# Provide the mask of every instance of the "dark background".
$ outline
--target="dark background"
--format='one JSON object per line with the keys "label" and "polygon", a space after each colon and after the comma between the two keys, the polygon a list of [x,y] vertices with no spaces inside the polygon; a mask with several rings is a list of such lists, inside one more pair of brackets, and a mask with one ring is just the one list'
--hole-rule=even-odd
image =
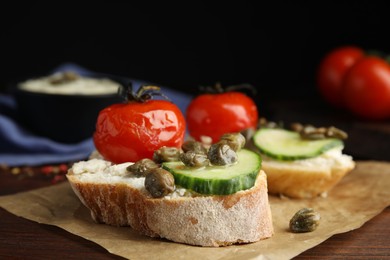
{"label": "dark background", "polygon": [[225,1],[219,4],[202,1],[183,1],[175,3],[164,1],[133,3],[114,1],[92,1],[88,3],[68,1],[52,1],[48,3],[20,3],[14,1],[0,8],[0,31],[1,37],[0,60],[1,67],[0,90],[6,91],[17,82],[23,79],[45,75],[64,62],[72,62],[97,72],[114,74],[147,81],[197,95],[199,85],[213,85],[218,81],[224,86],[250,82],[257,90],[256,101],[260,115],[274,120],[295,121],[317,125],[334,125],[348,132],[350,136],[346,143],[346,152],[358,158],[389,159],[389,141],[390,126],[388,122],[365,122],[352,116],[345,111],[332,108],[323,101],[317,91],[315,79],[318,66],[325,54],[338,46],[355,45],[367,50],[377,50],[390,54],[390,32],[389,5],[382,1],[255,1]]}
{"label": "dark background", "polygon": [[200,85],[213,85],[218,81],[225,85],[249,83],[258,88],[259,98],[291,97],[316,96],[315,73],[321,58],[330,50],[341,45],[357,45],[366,49],[377,49],[388,53],[390,46],[388,4],[371,1],[259,1],[255,4],[247,1],[226,1],[219,5],[198,1],[184,1],[174,4],[159,1],[155,3],[132,4],[115,1],[96,1],[86,4],[64,1],[53,1],[49,3],[14,3],[1,8],[1,86],[28,77],[45,74],[63,62],[74,62],[94,71],[117,74],[150,81],[166,86],[195,93]]}

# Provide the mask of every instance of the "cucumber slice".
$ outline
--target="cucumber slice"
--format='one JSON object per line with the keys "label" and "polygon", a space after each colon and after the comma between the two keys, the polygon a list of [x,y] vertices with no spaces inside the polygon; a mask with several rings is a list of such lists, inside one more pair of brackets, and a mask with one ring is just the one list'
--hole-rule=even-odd
{"label": "cucumber slice", "polygon": [[175,179],[175,184],[202,194],[223,195],[233,194],[238,191],[248,189],[254,186],[258,174],[261,168],[261,157],[254,152],[244,149],[243,149],[238,152],[238,161],[236,164],[229,166],[208,166],[200,168],[187,167],[181,162],[163,162],[162,167],[172,173]]}
{"label": "cucumber slice", "polygon": [[253,138],[254,144],[261,152],[270,157],[279,160],[295,160],[312,158],[320,155],[326,151],[334,147],[343,146],[343,142],[341,140],[334,138],[330,138],[315,140],[305,140],[300,137],[299,133],[283,129],[260,128],[262,129],[256,131]]}

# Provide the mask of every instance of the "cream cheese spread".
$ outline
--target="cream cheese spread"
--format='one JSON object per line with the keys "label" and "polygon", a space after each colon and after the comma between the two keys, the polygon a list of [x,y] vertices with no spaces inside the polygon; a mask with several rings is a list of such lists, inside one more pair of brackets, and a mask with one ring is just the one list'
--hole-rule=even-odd
{"label": "cream cheese spread", "polygon": [[307,159],[288,161],[277,161],[271,158],[262,155],[263,161],[270,163],[274,162],[284,164],[286,165],[291,164],[307,167],[327,167],[331,166],[336,167],[344,167],[348,166],[353,163],[352,157],[348,155],[342,153],[343,147],[337,147],[332,149],[331,149],[316,157]]}
{"label": "cream cheese spread", "polygon": [[[87,161],[82,161],[74,163],[71,169],[74,175],[79,175],[80,180],[93,183],[111,183],[109,184],[123,183],[127,184],[137,189],[146,191],[144,183],[145,181],[145,177],[139,177],[131,176],[126,169],[126,168],[133,163],[129,163],[113,164],[105,160],[101,159],[94,158]],[[190,196],[194,195],[188,190],[180,187],[176,187],[174,191],[168,195],[163,198],[168,199]]]}

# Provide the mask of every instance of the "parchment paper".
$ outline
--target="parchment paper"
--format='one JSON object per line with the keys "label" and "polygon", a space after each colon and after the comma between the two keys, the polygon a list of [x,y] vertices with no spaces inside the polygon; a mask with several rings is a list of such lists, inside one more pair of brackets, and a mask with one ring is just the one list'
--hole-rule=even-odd
{"label": "parchment paper", "polygon": [[[334,234],[346,232],[360,227],[366,222],[378,214],[385,208],[390,205],[390,163],[380,162],[357,162],[357,168],[347,175],[334,189],[330,191],[328,197],[308,200],[296,200],[269,196],[272,211],[275,233],[272,238],[250,244],[216,248],[205,248],[180,244],[160,239],[154,239],[140,235],[128,227],[112,227],[107,225],[94,223],[91,218],[89,212],[80,202],[71,189],[67,182],[58,185],[17,194],[0,197],[0,206],[14,214],[41,223],[55,225],[82,237],[95,242],[114,254],[133,259],[184,259],[190,256],[197,259],[289,259],[308,249],[321,243]],[[289,220],[295,212],[304,207],[312,207],[322,215],[319,227],[314,232],[294,234],[288,231]]]}

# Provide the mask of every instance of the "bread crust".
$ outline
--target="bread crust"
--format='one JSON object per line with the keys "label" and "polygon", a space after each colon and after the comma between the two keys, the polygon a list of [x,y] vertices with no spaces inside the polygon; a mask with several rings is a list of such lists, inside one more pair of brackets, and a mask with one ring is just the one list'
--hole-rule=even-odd
{"label": "bread crust", "polygon": [[92,218],[97,222],[117,226],[128,226],[147,236],[165,238],[172,241],[191,245],[215,247],[241,243],[247,243],[254,242],[271,237],[273,232],[272,216],[268,199],[267,178],[264,172],[260,170],[255,186],[248,190],[238,192],[232,195],[216,196],[204,196],[169,198],[153,198],[144,190],[135,188],[125,183],[111,183],[85,182],[70,170],[67,177],[75,193],[86,207],[90,209]]}
{"label": "bread crust", "polygon": [[286,164],[273,161],[263,161],[262,168],[267,173],[268,189],[270,194],[279,195],[284,195],[293,198],[303,199],[312,198],[322,195],[326,196],[328,191],[329,191],[349,172],[355,167],[355,163],[351,160],[349,164],[345,164],[341,166],[312,167],[290,164]]}

